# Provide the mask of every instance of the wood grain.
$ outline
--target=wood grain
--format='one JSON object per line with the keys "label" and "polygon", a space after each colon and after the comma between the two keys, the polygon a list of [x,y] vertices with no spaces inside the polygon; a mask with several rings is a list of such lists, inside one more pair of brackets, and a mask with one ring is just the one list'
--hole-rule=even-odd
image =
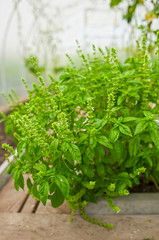
{"label": "wood grain", "polygon": [[97,219],[106,223],[113,223],[115,228],[109,230],[104,228],[85,221],[81,217],[76,215],[73,222],[69,221],[69,214],[35,214],[1,213],[0,218],[0,240],[6,240],[10,239],[15,240],[99,240],[135,240],[150,239],[159,240],[159,217],[153,215],[137,216],[116,216],[112,215],[94,216]]}
{"label": "wood grain", "polygon": [[24,206],[21,211],[23,213],[32,213],[36,205],[37,201],[38,200],[36,200],[31,196],[29,196]]}
{"label": "wood grain", "polygon": [[0,212],[18,212],[18,211],[20,207],[23,203],[23,202],[26,197],[27,193],[25,192],[21,189],[18,191],[16,191],[14,187],[14,183],[12,179],[10,179],[3,189],[0,192]]}
{"label": "wood grain", "polygon": [[53,208],[51,205],[51,202],[49,201],[48,200],[46,206],[43,206],[42,203],[40,203],[38,208],[36,212],[38,214],[69,214],[71,213],[71,209],[68,206],[67,202],[65,200],[64,202],[61,206],[57,208]]}

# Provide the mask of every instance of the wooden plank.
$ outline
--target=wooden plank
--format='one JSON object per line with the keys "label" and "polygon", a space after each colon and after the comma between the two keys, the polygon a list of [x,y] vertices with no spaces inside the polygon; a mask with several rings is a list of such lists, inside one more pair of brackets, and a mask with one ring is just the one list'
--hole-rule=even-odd
{"label": "wooden plank", "polygon": [[3,188],[0,192],[0,212],[18,212],[18,211],[20,207],[23,203],[27,195],[27,193],[26,193],[21,189],[18,191],[17,192],[14,188],[14,183],[12,179],[10,179],[6,185]]}
{"label": "wooden plank", "polygon": [[34,209],[35,209],[37,204],[37,200],[36,200],[31,196],[29,196],[24,206],[21,211],[23,213],[33,213]]}
{"label": "wooden plank", "polygon": [[65,214],[56,214],[52,215],[48,214],[33,214],[1,213],[0,218],[0,239],[3,240],[9,239],[16,240],[23,240],[21,239],[30,240],[45,240],[43,239],[50,240],[98,240],[96,239],[105,240],[135,240],[150,239],[159,240],[159,215],[130,216],[118,215],[114,216],[110,215],[108,216],[104,215],[93,216],[97,219],[106,223],[113,223],[115,228],[109,230],[91,223],[84,221],[80,216],[76,215],[73,222],[69,222],[69,215]]}
{"label": "wooden plank", "polygon": [[61,206],[57,208],[53,208],[51,205],[51,202],[49,201],[48,200],[46,206],[43,206],[42,203],[40,203],[38,208],[36,212],[38,214],[69,214],[71,213],[71,209],[68,206],[67,202],[65,200],[64,202]]}

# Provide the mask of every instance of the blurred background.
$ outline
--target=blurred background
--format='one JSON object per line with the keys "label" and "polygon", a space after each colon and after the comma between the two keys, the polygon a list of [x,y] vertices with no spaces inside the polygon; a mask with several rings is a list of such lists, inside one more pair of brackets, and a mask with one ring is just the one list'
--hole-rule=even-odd
{"label": "blurred background", "polygon": [[[28,69],[27,60],[32,55],[36,56],[39,60],[39,64],[46,69],[46,72],[57,76],[67,63],[65,55],[67,52],[71,57],[75,57],[77,46],[76,39],[85,53],[92,49],[92,43],[96,46],[104,47],[104,46],[117,48],[119,58],[123,61],[126,57],[130,56],[136,52],[136,40],[141,39],[141,32],[145,29],[149,41],[150,51],[153,50],[153,44],[156,38],[156,33],[159,28],[159,0],[66,0],[1,0],[0,15],[0,25],[1,29],[0,40],[0,91],[8,94],[12,88],[17,92],[21,99],[25,99],[27,95],[26,91],[21,81],[22,76],[30,86],[35,79]],[[6,104],[5,99],[0,94],[0,107]]]}

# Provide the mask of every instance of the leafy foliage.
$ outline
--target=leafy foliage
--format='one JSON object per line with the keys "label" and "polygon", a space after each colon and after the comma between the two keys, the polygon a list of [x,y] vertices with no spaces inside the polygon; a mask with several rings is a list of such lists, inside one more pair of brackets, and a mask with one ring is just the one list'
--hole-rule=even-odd
{"label": "leafy foliage", "polygon": [[[159,18],[159,4],[158,0],[151,0],[153,1],[147,0],[132,0],[128,1],[120,0],[111,0],[110,3],[110,7],[115,7],[119,5],[123,2],[127,3],[127,9],[125,13],[123,15],[123,19],[124,19],[129,23],[131,23],[134,18],[135,20],[137,15],[135,15],[139,6],[142,7],[140,6],[144,7],[145,11],[146,11],[144,20],[143,18],[142,20],[142,24],[143,24],[140,28],[145,30],[147,37],[150,41],[149,50],[150,51],[154,48],[152,38],[153,40],[155,35],[156,36],[159,29],[159,28],[155,29],[153,28],[153,24],[157,18],[158,20]],[[142,12],[142,9],[141,10]]]}
{"label": "leafy foliage", "polygon": [[51,84],[46,86],[33,57],[32,60],[40,84],[33,84],[33,89],[29,91],[24,79],[23,81],[28,91],[29,102],[19,105],[14,105],[9,118],[14,126],[15,131],[14,135],[18,142],[17,153],[6,144],[2,145],[13,154],[16,160],[8,169],[8,173],[14,173],[15,186],[17,190],[24,187],[23,174],[29,175],[27,185],[29,193],[45,205],[49,198],[53,207],[58,207],[66,199],[72,211],[72,216],[79,207],[83,217],[89,221],[109,228],[113,226],[100,223],[88,217],[83,210],[88,202],[97,202],[98,196],[104,196],[112,209],[119,212],[119,208],[113,204],[112,198],[129,194],[128,188],[140,183],[140,174],[144,174],[148,182],[152,175],[155,183],[159,183],[159,159],[159,137],[158,126],[156,122],[159,112],[159,49],[157,49],[157,59],[152,61],[146,53],[146,46],[145,37],[143,37],[142,45],[138,47],[138,58],[131,57],[121,64],[117,58],[115,49],[99,50],[103,58],[98,59],[95,55],[97,51],[93,45],[93,58],[84,55],[78,46],[78,53],[82,64],[76,67],[69,56],[71,66],[66,67],[58,82],[50,76]]}

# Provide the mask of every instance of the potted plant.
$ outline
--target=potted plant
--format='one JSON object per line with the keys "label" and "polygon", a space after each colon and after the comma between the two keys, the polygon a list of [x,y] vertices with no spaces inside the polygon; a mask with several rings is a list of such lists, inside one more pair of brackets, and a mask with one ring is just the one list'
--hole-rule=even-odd
{"label": "potted plant", "polygon": [[10,118],[15,127],[14,137],[18,140],[17,152],[11,147],[6,144],[2,144],[14,157],[16,161],[10,164],[7,173],[14,173],[13,177],[15,189],[24,188],[24,174],[28,175],[27,183],[28,191],[32,196],[39,200],[45,205],[48,199],[55,208],[61,205],[66,198],[74,216],[75,211],[80,207],[82,217],[89,221],[111,229],[113,224],[105,224],[89,217],[85,214],[84,209],[88,202],[97,202],[98,196],[104,196],[111,208],[118,212],[119,208],[113,204],[112,198],[129,194],[128,188],[132,188],[133,184],[140,184],[140,174],[144,174],[146,181],[152,180],[157,187],[159,182],[159,135],[157,123],[154,121],[158,119],[159,109],[159,33],[158,36],[158,46],[155,59],[151,59],[146,52],[146,40],[143,36],[142,45],[138,44],[138,56],[129,58],[123,64],[118,60],[114,47],[110,50],[106,48],[106,52],[99,48],[102,58],[97,58],[97,51],[93,45],[93,57],[84,55],[79,46],[77,51],[81,61],[81,65],[77,67],[68,55],[71,64],[60,77],[58,81],[50,77],[51,83],[47,87],[41,75],[35,57],[31,58],[40,84],[33,84],[33,89],[29,90],[24,78],[23,81],[28,91],[29,101],[24,104],[13,106]]}

